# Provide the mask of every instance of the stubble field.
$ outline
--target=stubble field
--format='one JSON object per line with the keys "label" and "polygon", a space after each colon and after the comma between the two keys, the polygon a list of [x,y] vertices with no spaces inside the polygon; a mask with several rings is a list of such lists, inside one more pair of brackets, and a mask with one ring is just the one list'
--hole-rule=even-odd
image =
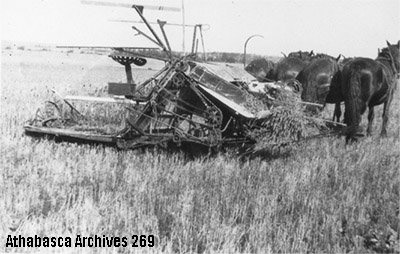
{"label": "stubble field", "polygon": [[[62,94],[91,94],[104,88],[108,81],[123,81],[124,69],[105,56],[47,52],[3,51],[1,62],[1,89],[0,234],[1,251],[75,251],[68,248],[40,249],[5,248],[7,235],[71,236],[125,236],[153,234],[157,238],[155,247],[136,248],[132,247],[99,249],[85,248],[78,250],[86,252],[213,252],[221,253],[242,252],[288,252],[292,253],[319,252],[343,253],[348,252],[399,252],[400,148],[400,94],[397,88],[392,109],[387,138],[379,138],[381,119],[381,106],[376,113],[373,136],[364,138],[360,142],[346,146],[344,140],[334,137],[310,141],[296,147],[290,156],[274,159],[255,159],[242,161],[233,154],[220,154],[211,158],[186,159],[183,154],[154,151],[120,151],[109,147],[82,145],[34,139],[23,134],[23,125],[46,99],[46,87],[55,89]],[[154,72],[146,67],[133,72],[135,80],[143,80]],[[153,63],[154,69],[159,68],[159,64]]]}

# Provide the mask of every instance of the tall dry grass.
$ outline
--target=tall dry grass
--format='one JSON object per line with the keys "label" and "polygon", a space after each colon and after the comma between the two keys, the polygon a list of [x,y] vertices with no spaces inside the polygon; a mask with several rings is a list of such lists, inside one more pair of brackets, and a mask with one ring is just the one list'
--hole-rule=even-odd
{"label": "tall dry grass", "polygon": [[[346,252],[399,251],[399,196],[400,188],[399,173],[400,163],[399,136],[400,130],[399,91],[395,96],[388,138],[382,139],[378,137],[381,119],[377,116],[374,136],[365,138],[357,143],[346,146],[342,138],[325,138],[301,144],[290,156],[269,160],[254,159],[242,161],[233,154],[220,154],[211,158],[186,159],[183,154],[154,151],[118,151],[112,148],[37,140],[23,135],[22,126],[44,99],[43,91],[46,86],[53,86],[61,92],[79,93],[102,88],[107,80],[115,80],[116,71],[124,72],[122,68],[113,69],[99,57],[86,61],[78,55],[63,56],[46,53],[39,56],[26,54],[7,56],[3,55],[2,62],[1,103],[0,238],[4,249],[6,236],[10,234],[53,236],[100,235],[129,236],[133,234],[153,234],[159,237],[156,248],[135,250],[139,252],[262,252],[288,252],[292,253],[319,252],[341,253]],[[101,252],[136,251],[132,248],[98,250]],[[92,86],[87,91],[79,86],[82,82]],[[76,59],[80,60],[66,65],[61,63]],[[52,249],[56,251],[72,251],[68,249]]]}

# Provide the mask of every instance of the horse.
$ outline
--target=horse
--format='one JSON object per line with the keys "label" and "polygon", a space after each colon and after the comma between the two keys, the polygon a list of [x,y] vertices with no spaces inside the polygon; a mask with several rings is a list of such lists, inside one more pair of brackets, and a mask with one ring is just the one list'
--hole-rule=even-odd
{"label": "horse", "polygon": [[250,62],[245,68],[245,70],[253,76],[259,81],[261,82],[266,81],[270,81],[268,77],[271,77],[273,71],[275,66],[275,63],[267,59],[263,58],[259,58]]}
{"label": "horse", "polygon": [[309,52],[304,52],[301,51],[297,52],[293,52],[281,59],[276,65],[274,70],[269,78],[276,81],[287,81],[296,78],[299,72],[305,68],[309,63],[311,58],[314,54],[312,50],[309,54]]}
{"label": "horse", "polygon": [[360,126],[361,118],[367,107],[369,108],[368,119],[367,135],[372,135],[372,125],[374,117],[374,107],[383,103],[383,108],[381,136],[383,137],[387,136],[387,126],[389,118],[389,110],[397,84],[397,79],[400,72],[400,55],[399,53],[400,41],[393,45],[386,41],[388,47],[381,50],[375,60],[368,58],[355,58],[344,65],[341,76],[341,93],[343,94],[345,103],[345,122],[347,126],[346,133],[346,142],[357,140],[357,136],[363,136],[363,131]]}
{"label": "horse", "polygon": [[[302,89],[301,99],[306,102],[318,103],[325,106],[326,103],[335,103],[335,109],[333,117],[333,121],[339,122],[341,114],[340,103],[343,99],[342,94],[337,92],[340,85],[340,69],[339,60],[342,55],[340,55],[336,58],[325,54],[318,54],[312,58],[311,63],[304,68],[295,78],[302,84]],[[318,108],[312,105],[308,105],[305,109],[314,113],[318,112]]]}
{"label": "horse", "polygon": [[[310,60],[310,58],[314,56],[314,53],[312,49],[311,52],[304,51],[298,50],[300,51],[294,52],[289,53],[287,57],[294,57],[299,58],[305,60]],[[285,57],[286,57],[286,55],[282,53]]]}

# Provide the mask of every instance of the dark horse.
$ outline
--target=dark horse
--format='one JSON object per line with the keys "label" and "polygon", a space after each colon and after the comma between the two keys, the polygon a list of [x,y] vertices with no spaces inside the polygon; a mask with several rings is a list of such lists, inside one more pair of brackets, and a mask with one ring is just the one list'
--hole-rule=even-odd
{"label": "dark horse", "polygon": [[[294,57],[299,58],[305,60],[310,60],[310,58],[314,56],[314,54],[313,50],[310,52],[305,51],[301,51],[293,52],[289,53],[287,57]],[[286,57],[286,55],[282,53],[285,57]]]}
{"label": "dark horse", "polygon": [[259,81],[261,82],[266,81],[270,81],[269,79],[272,75],[275,66],[274,62],[264,58],[259,58],[250,62],[245,68],[245,70],[253,76]]}
{"label": "dark horse", "polygon": [[400,57],[399,53],[400,41],[396,44],[392,45],[387,41],[388,47],[383,49],[375,60],[367,58],[356,58],[348,62],[343,68],[342,72],[341,93],[343,94],[345,103],[345,122],[348,126],[346,132],[346,141],[352,140],[356,140],[356,136],[362,135],[362,129],[360,128],[361,116],[366,111],[367,105],[369,109],[367,134],[371,136],[372,130],[372,124],[374,116],[374,107],[383,103],[384,105],[382,118],[383,117],[381,136],[387,136],[387,127],[389,115],[389,111],[397,81],[398,75],[400,71]]}
{"label": "dark horse", "polygon": [[[323,105],[326,103],[335,103],[335,109],[333,119],[339,122],[341,114],[340,103],[343,99],[340,92],[338,94],[338,87],[340,87],[340,68],[339,63],[340,55],[336,58],[323,54],[318,54],[312,58],[311,63],[306,66],[297,76],[296,78],[302,85],[303,90],[301,96],[302,100],[308,102],[317,103]],[[305,108],[315,114],[318,110],[316,106],[310,105]]]}
{"label": "dark horse", "polygon": [[298,52],[293,52],[281,59],[276,65],[274,70],[272,74],[269,78],[276,81],[287,81],[296,78],[299,72],[305,68],[310,62],[311,58],[314,54],[313,52],[304,52],[300,51]]}

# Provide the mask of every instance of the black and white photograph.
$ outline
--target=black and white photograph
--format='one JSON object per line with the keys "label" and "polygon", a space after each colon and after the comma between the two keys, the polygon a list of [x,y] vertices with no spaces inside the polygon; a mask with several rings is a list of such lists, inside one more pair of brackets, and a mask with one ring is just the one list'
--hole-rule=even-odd
{"label": "black and white photograph", "polygon": [[400,0],[33,0],[1,0],[0,167],[0,253],[309,253],[400,253]]}

